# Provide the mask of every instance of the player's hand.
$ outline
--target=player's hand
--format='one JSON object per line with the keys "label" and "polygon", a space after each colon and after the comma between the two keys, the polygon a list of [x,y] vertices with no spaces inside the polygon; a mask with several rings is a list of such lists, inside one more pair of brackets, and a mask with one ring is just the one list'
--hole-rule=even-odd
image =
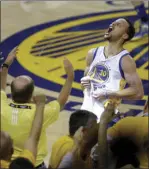
{"label": "player's hand", "polygon": [[102,113],[100,121],[101,120],[102,121],[103,120],[107,120],[105,121],[110,122],[114,116],[115,114],[115,106],[114,102],[109,102],[105,108],[104,112]]}
{"label": "player's hand", "polygon": [[46,102],[46,96],[43,94],[38,94],[34,96],[33,95],[33,100],[36,105],[42,105],[40,104],[44,105]]}
{"label": "player's hand", "polygon": [[102,89],[100,89],[100,90],[92,92],[92,96],[96,99],[99,100],[106,99],[107,91]]}
{"label": "player's hand", "polygon": [[7,59],[6,57],[5,63],[9,65],[10,66],[13,62],[16,57],[18,50],[18,46],[16,47],[9,53]]}
{"label": "player's hand", "polygon": [[97,91],[94,91],[92,94],[92,95],[95,99],[99,100],[108,99],[110,95],[111,97],[113,92],[109,90],[101,89]]}
{"label": "player's hand", "polygon": [[84,76],[86,77],[81,78],[81,84],[83,88],[91,88],[90,77],[88,76]]}
{"label": "player's hand", "polygon": [[66,58],[65,57],[63,62],[65,71],[69,80],[73,81],[74,79],[74,69],[70,61]]}

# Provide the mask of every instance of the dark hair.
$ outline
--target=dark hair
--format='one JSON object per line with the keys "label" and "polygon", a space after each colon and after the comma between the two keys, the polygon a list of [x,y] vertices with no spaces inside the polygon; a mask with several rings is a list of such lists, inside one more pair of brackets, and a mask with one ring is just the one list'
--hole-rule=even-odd
{"label": "dark hair", "polygon": [[34,82],[32,79],[31,83],[27,84],[24,88],[20,89],[17,89],[14,83],[14,80],[11,84],[11,88],[12,98],[16,103],[24,103],[28,102],[31,98],[34,90]]}
{"label": "dark hair", "polygon": [[17,158],[10,163],[9,168],[10,169],[34,169],[34,165],[27,159],[25,158],[19,157]]}
{"label": "dark hair", "polygon": [[127,32],[129,37],[127,37],[129,38],[125,40],[125,42],[130,40],[134,37],[135,33],[135,29],[133,25],[128,18],[122,18],[126,20],[129,25]]}
{"label": "dark hair", "polygon": [[116,139],[110,144],[110,148],[113,153],[114,156],[117,157],[117,167],[115,168],[120,168],[125,165],[130,164],[131,164],[136,168],[138,168],[140,164],[138,158],[137,160],[136,154],[139,150],[138,146],[130,139],[126,137],[120,137]]}
{"label": "dark hair", "polygon": [[97,120],[97,116],[90,112],[86,110],[78,110],[72,114],[71,115],[69,121],[69,132],[72,137],[78,129],[82,126],[85,126],[83,127],[87,126],[90,119],[94,119]]}

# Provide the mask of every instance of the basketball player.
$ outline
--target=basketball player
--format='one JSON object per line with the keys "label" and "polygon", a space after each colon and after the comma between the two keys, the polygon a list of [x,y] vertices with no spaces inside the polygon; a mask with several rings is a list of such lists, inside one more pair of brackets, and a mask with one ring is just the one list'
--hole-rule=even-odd
{"label": "basketball player", "polygon": [[[14,79],[11,84],[11,89],[12,99],[9,104],[5,90],[6,89],[6,85],[8,70],[10,66],[13,62],[16,56],[17,50],[18,49],[14,49],[8,56],[5,62],[2,66],[1,79],[1,129],[9,133],[12,138],[14,142],[14,150],[13,159],[18,157],[23,150],[24,143],[28,136],[31,126],[35,113],[35,105],[36,104],[32,103],[34,91],[34,81],[31,77],[25,76],[19,76]],[[36,168],[45,168],[44,162],[44,158],[45,158],[48,152],[46,147],[47,143],[46,131],[47,127],[57,120],[59,116],[59,113],[63,108],[68,99],[69,95],[71,91],[74,75],[73,67],[69,60],[64,59],[64,68],[67,75],[67,78],[64,85],[59,94],[57,99],[46,104],[44,112],[44,119],[42,131],[38,147],[38,150],[36,162]]]}
{"label": "basketball player", "polygon": [[[104,37],[108,42],[107,46],[101,46],[90,50],[86,58],[86,64],[87,66],[84,75],[85,77],[81,78],[81,83],[84,89],[84,100],[81,108],[92,112],[100,119],[101,114],[104,110],[104,106],[110,101],[114,101],[116,108],[122,99],[134,99],[134,100],[143,98],[144,93],[142,83],[136,71],[136,66],[134,61],[127,50],[123,47],[125,43],[133,38],[134,34],[135,34],[135,30],[133,26],[129,20],[124,18],[120,18],[113,22],[105,33]],[[126,82],[128,84],[128,88],[124,89]],[[116,111],[117,113],[117,108]]]}
{"label": "basketball player", "polygon": [[148,35],[149,32],[148,31],[149,18],[145,8],[144,1],[131,1],[137,13],[138,18],[140,21],[140,23],[139,32],[134,35],[136,36],[132,39],[135,40],[136,40],[146,35]]}

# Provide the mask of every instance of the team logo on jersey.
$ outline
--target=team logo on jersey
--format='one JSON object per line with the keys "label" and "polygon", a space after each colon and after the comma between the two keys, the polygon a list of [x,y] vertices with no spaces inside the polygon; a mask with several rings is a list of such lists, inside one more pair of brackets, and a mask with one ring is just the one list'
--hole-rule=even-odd
{"label": "team logo on jersey", "polygon": [[[18,45],[19,49],[17,60],[13,63],[10,69],[10,75],[15,77],[19,75],[24,74],[31,76],[35,80],[35,84],[40,88],[47,89],[46,91],[50,91],[59,92],[61,88],[65,81],[66,76],[63,67],[62,63],[65,56],[71,61],[74,67],[75,73],[75,80],[73,84],[72,95],[73,107],[77,104],[73,102],[77,100],[81,105],[83,94],[80,85],[80,80],[83,76],[83,73],[86,65],[85,60],[88,51],[92,48],[97,48],[95,47],[106,45],[104,38],[104,32],[113,21],[121,17],[127,17],[133,22],[137,21],[136,12],[132,10],[121,10],[123,11],[106,12],[102,12],[83,15],[59,20],[35,26],[22,31],[15,34],[8,38],[2,42],[0,48],[0,52],[2,52],[2,57],[6,57],[13,48]],[[126,49],[131,52],[132,57],[136,60],[138,67],[138,73],[145,83],[148,79],[148,69],[147,65],[148,53],[148,36],[138,41],[134,43],[134,42],[127,43],[125,46]],[[95,70],[101,82],[105,81],[109,78],[109,73],[106,67],[100,64]],[[53,93],[49,93],[49,96]],[[144,57],[146,59],[141,59]],[[56,95],[52,95],[54,97]]]}
{"label": "team logo on jersey", "polygon": [[103,64],[96,64],[96,66],[95,64],[91,70],[88,75],[89,75],[94,83],[101,84],[105,83],[109,78],[109,71],[107,66]]}

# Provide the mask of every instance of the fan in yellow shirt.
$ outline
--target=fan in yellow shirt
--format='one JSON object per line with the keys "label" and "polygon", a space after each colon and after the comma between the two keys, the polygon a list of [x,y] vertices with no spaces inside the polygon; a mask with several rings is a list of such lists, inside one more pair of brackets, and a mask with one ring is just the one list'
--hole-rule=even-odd
{"label": "fan in yellow shirt", "polygon": [[144,146],[146,139],[144,138],[148,138],[149,133],[148,128],[149,125],[148,120],[149,113],[148,110],[148,101],[147,101],[144,107],[144,113],[143,117],[138,116],[136,117],[127,117],[121,120],[116,124],[112,127],[108,129],[108,137],[109,141],[112,141],[116,139],[117,138],[122,137],[126,137],[132,140],[138,146],[139,150],[137,154],[136,154],[138,159],[140,163],[140,167],[141,169],[145,169],[148,168],[149,164],[147,152],[145,151]]}
{"label": "fan in yellow shirt", "polygon": [[34,98],[36,103],[36,110],[35,115],[30,132],[28,138],[25,143],[24,148],[24,149],[20,155],[16,159],[11,162],[11,157],[14,151],[13,145],[13,141],[9,134],[3,131],[0,132],[0,164],[1,168],[6,169],[15,169],[19,167],[22,169],[25,169],[30,168],[30,169],[34,168],[36,159],[37,152],[37,148],[41,132],[42,128],[43,121],[43,117],[46,99],[47,98],[43,95],[39,95]]}
{"label": "fan in yellow shirt", "polygon": [[63,136],[58,139],[53,145],[52,147],[52,151],[51,155],[49,168],[57,168],[61,162],[64,156],[73,149],[74,145],[74,139],[73,137],[76,131],[82,126],[84,131],[85,131],[85,128],[90,126],[94,121],[95,123],[97,119],[96,115],[92,114],[92,113],[85,110],[79,110],[71,114],[69,121],[69,135]]}
{"label": "fan in yellow shirt", "polygon": [[[31,101],[33,98],[34,86],[34,82],[30,77],[26,76],[19,76],[14,79],[11,84],[11,88],[12,100],[8,102],[6,93],[5,92],[8,69],[11,64],[15,58],[16,56],[17,49],[14,49],[8,56],[5,62],[2,66],[1,79],[1,129],[6,132],[9,133],[14,142],[14,150],[13,159],[19,156],[20,154],[23,150],[24,143],[28,136],[32,123],[35,113],[35,104],[31,103]],[[44,119],[43,124],[42,131],[38,147],[38,152],[36,162],[36,167],[40,167],[44,165],[44,159],[47,154],[47,150],[46,129],[47,127],[58,119],[59,113],[62,109],[64,106],[70,94],[73,80],[74,78],[74,73],[72,64],[66,59],[64,59],[64,68],[67,75],[67,78],[65,83],[58,97],[58,99],[47,104],[46,103],[44,114]]]}

